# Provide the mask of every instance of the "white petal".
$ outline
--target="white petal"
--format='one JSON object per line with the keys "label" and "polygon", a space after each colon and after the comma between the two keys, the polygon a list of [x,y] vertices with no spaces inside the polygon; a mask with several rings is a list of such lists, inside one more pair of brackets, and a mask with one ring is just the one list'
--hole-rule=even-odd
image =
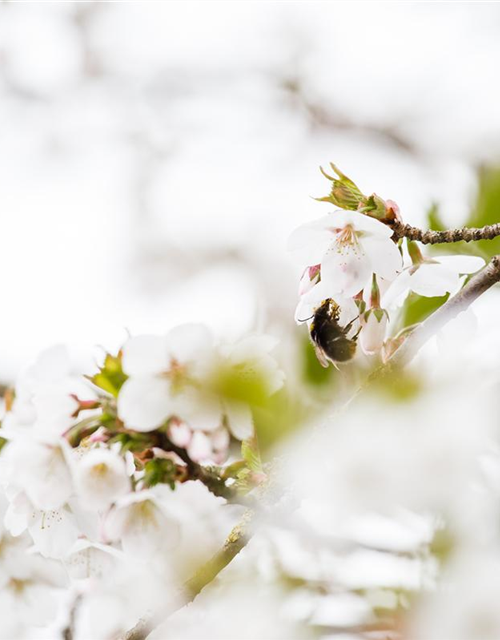
{"label": "white petal", "polygon": [[204,431],[208,432],[213,431],[220,427],[222,422],[222,411],[219,399],[207,393],[198,392],[193,389],[186,389],[183,393],[175,396],[175,401],[176,415],[187,423],[192,430],[197,431]]}
{"label": "white petal", "polygon": [[109,449],[99,448],[90,451],[77,463],[75,471],[75,479],[78,492],[85,504],[92,509],[103,510],[114,502],[119,497],[127,493],[131,488],[124,459]]}
{"label": "white petal", "polygon": [[41,382],[45,384],[58,381],[71,374],[71,363],[69,353],[67,347],[63,345],[56,345],[41,352],[36,361],[26,372],[28,378],[36,379],[37,382]]}
{"label": "white petal", "polygon": [[246,361],[258,359],[272,350],[279,344],[279,340],[273,336],[261,334],[263,335],[251,335],[225,348],[223,352],[229,360],[232,365],[239,364]]}
{"label": "white petal", "polygon": [[79,533],[73,514],[65,508],[61,508],[56,510],[41,512],[41,511],[34,512],[28,524],[28,528],[37,549],[43,556],[52,558],[61,559],[66,555],[74,544],[78,537]]}
{"label": "white petal", "polygon": [[459,284],[459,277],[457,272],[454,272],[439,264],[422,264],[410,278],[410,284],[411,290],[420,295],[428,297],[442,296],[456,289]]}
{"label": "white petal", "polygon": [[188,323],[178,326],[168,332],[166,339],[168,355],[182,364],[197,360],[205,355],[213,346],[213,337],[209,329],[204,325],[200,323]]}
{"label": "white petal", "polygon": [[370,216],[354,211],[345,211],[341,210],[331,214],[331,217],[335,223],[335,226],[344,227],[349,224],[357,231],[362,231],[371,236],[374,236],[382,238],[390,238],[393,234],[393,230],[387,225]]}
{"label": "white petal", "polygon": [[127,380],[121,388],[117,401],[119,418],[123,421],[128,428],[144,432],[153,430],[162,425],[172,412],[172,401],[169,382],[165,379],[153,376],[137,376]]}
{"label": "white petal", "polygon": [[397,277],[391,284],[381,298],[381,307],[385,309],[395,306],[399,306],[403,303],[406,296],[410,291],[411,287],[411,275],[409,270],[407,269],[400,273]]}
{"label": "white petal", "polygon": [[371,275],[370,260],[367,256],[361,244],[339,246],[336,242],[327,252],[321,264],[321,279],[332,292],[341,293],[345,296],[353,296],[363,289]]}
{"label": "white petal", "polygon": [[251,411],[247,404],[233,401],[226,401],[226,412],[229,428],[234,437],[240,440],[245,440],[253,436],[254,432],[253,420]]}
{"label": "white petal", "polygon": [[122,349],[122,366],[125,373],[130,376],[154,375],[162,372],[166,370],[169,364],[167,355],[165,339],[163,337],[150,335],[141,335],[130,338],[125,344]]}
{"label": "white petal", "polygon": [[387,325],[387,316],[385,313],[379,322],[374,313],[369,313],[368,321],[364,323],[360,335],[360,344],[362,349],[365,354],[371,355],[379,352],[382,346],[385,336]]}
{"label": "white petal", "polygon": [[460,274],[468,274],[476,272],[484,266],[485,262],[483,258],[477,256],[459,255],[450,255],[446,256],[440,256],[435,258],[440,264]]}
{"label": "white petal", "polygon": [[386,280],[394,280],[402,268],[402,257],[397,245],[389,238],[367,237],[362,239],[362,244],[364,249],[370,260],[372,271]]}
{"label": "white petal", "polygon": [[332,215],[328,215],[311,223],[307,223],[299,227],[292,232],[288,239],[287,248],[298,262],[307,266],[319,264],[325,253],[335,237],[330,230],[332,226]]}

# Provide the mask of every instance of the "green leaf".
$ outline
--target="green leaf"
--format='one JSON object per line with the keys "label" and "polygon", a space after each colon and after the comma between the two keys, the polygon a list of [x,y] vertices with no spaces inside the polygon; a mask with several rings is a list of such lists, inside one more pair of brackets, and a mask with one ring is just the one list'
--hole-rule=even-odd
{"label": "green leaf", "polygon": [[250,470],[257,473],[261,473],[263,471],[262,467],[262,463],[257,442],[257,439],[254,437],[249,439],[242,442],[241,447],[241,454],[247,465]]}
{"label": "green leaf", "polygon": [[[470,214],[461,226],[472,227],[481,227],[500,222],[500,166],[481,167],[478,171],[478,183],[476,199],[472,206]],[[500,236],[492,240],[481,240],[468,243],[463,242],[449,243],[429,246],[429,252],[440,255],[444,253],[477,255],[487,260],[493,256],[500,253]],[[429,225],[433,229],[446,229],[449,225],[444,224],[439,215],[437,205],[433,205],[428,214]]]}
{"label": "green leaf", "polygon": [[[478,189],[476,201],[470,216],[466,222],[466,226],[476,227],[480,227],[500,222],[500,166],[482,167],[478,172]],[[478,254],[488,258],[500,253],[500,237],[490,240],[483,240],[471,243],[470,246],[473,246]]]}
{"label": "green leaf", "polygon": [[305,333],[301,347],[302,365],[302,375],[305,382],[311,385],[322,387],[331,383],[338,375],[338,371],[333,367],[324,368],[319,362],[312,344],[308,336]]}
{"label": "green leaf", "polygon": [[427,212],[427,217],[428,227],[433,230],[444,230],[447,228],[440,215],[439,206],[437,203],[433,203]]}
{"label": "green leaf", "polygon": [[437,310],[448,299],[449,295],[437,297],[424,297],[412,292],[407,298],[404,304],[402,312],[402,326],[405,327],[420,323]]}
{"label": "green leaf", "polygon": [[144,484],[148,487],[152,487],[160,483],[168,484],[173,491],[175,488],[175,482],[177,471],[175,463],[171,460],[166,458],[155,458],[146,462],[144,470]]}
{"label": "green leaf", "polygon": [[126,375],[123,371],[121,361],[121,356],[112,356],[111,354],[107,354],[103,365],[99,373],[91,377],[91,381],[98,387],[117,398],[117,396],[122,386],[127,379]]}

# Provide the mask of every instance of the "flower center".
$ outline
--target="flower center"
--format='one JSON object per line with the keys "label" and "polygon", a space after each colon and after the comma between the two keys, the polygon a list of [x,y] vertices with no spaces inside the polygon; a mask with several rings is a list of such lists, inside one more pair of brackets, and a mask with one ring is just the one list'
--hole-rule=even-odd
{"label": "flower center", "polygon": [[346,226],[341,229],[336,230],[337,234],[337,242],[340,249],[349,248],[357,244],[357,238],[355,230],[351,224],[347,224]]}

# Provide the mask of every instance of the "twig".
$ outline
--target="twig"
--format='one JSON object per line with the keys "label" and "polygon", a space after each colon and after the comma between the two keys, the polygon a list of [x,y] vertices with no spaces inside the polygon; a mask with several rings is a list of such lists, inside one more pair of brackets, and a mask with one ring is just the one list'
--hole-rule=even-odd
{"label": "twig", "polygon": [[[382,376],[390,374],[409,363],[418,350],[430,337],[436,333],[450,320],[456,316],[496,283],[500,281],[500,256],[494,256],[485,268],[471,279],[460,292],[448,301],[426,321],[415,330],[395,353],[388,362],[372,373],[365,384],[358,392],[362,391],[369,383]],[[213,581],[222,570],[228,565],[247,543],[251,536],[250,526],[255,512],[248,509],[239,525],[235,527],[227,539],[223,547],[213,558],[200,568],[192,578],[185,583],[180,593],[182,597],[181,604],[177,601],[162,611],[161,615],[142,619],[124,636],[123,640],[145,640],[154,628],[180,607],[192,601],[203,588]]]}
{"label": "twig", "polygon": [[219,574],[247,544],[251,536],[250,528],[254,515],[254,511],[247,510],[239,524],[235,526],[224,543],[223,547],[184,584],[176,599],[159,614],[143,618],[130,630],[124,635],[123,640],[145,640],[150,633],[169,616],[184,605],[192,602],[202,589],[214,580]]}
{"label": "twig", "polygon": [[424,322],[415,329],[388,361],[369,376],[368,383],[377,378],[390,374],[403,367],[411,361],[421,347],[446,324],[467,308],[480,296],[494,285],[500,281],[500,255],[495,255],[486,266],[486,267],[472,277],[462,290],[444,304]]}
{"label": "twig", "polygon": [[465,227],[440,231],[432,230],[423,230],[413,226],[396,221],[394,221],[392,225],[394,232],[393,238],[396,240],[403,237],[420,242],[424,244],[431,244],[450,243],[462,241],[467,242],[482,240],[490,240],[500,236],[500,223],[497,223],[478,228],[469,228]]}
{"label": "twig", "polygon": [[215,496],[225,498],[228,502],[241,504],[247,506],[251,505],[251,500],[237,492],[233,487],[227,486],[225,481],[219,474],[216,468],[204,466],[192,460],[189,454],[185,448],[176,445],[163,433],[158,433],[160,447],[165,451],[170,451],[176,454],[186,465],[189,479],[194,480],[200,480]]}

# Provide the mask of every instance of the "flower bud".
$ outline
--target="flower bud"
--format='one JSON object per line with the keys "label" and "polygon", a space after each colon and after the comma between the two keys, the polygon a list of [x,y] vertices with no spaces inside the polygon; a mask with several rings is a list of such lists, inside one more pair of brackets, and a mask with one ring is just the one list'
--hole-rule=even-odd
{"label": "flower bud", "polygon": [[333,183],[331,190],[329,195],[322,198],[315,198],[319,201],[330,202],[339,208],[351,210],[357,210],[364,197],[357,185],[344,174],[332,163],[330,163],[331,168],[338,177],[338,179],[329,175],[320,167],[321,173]]}

